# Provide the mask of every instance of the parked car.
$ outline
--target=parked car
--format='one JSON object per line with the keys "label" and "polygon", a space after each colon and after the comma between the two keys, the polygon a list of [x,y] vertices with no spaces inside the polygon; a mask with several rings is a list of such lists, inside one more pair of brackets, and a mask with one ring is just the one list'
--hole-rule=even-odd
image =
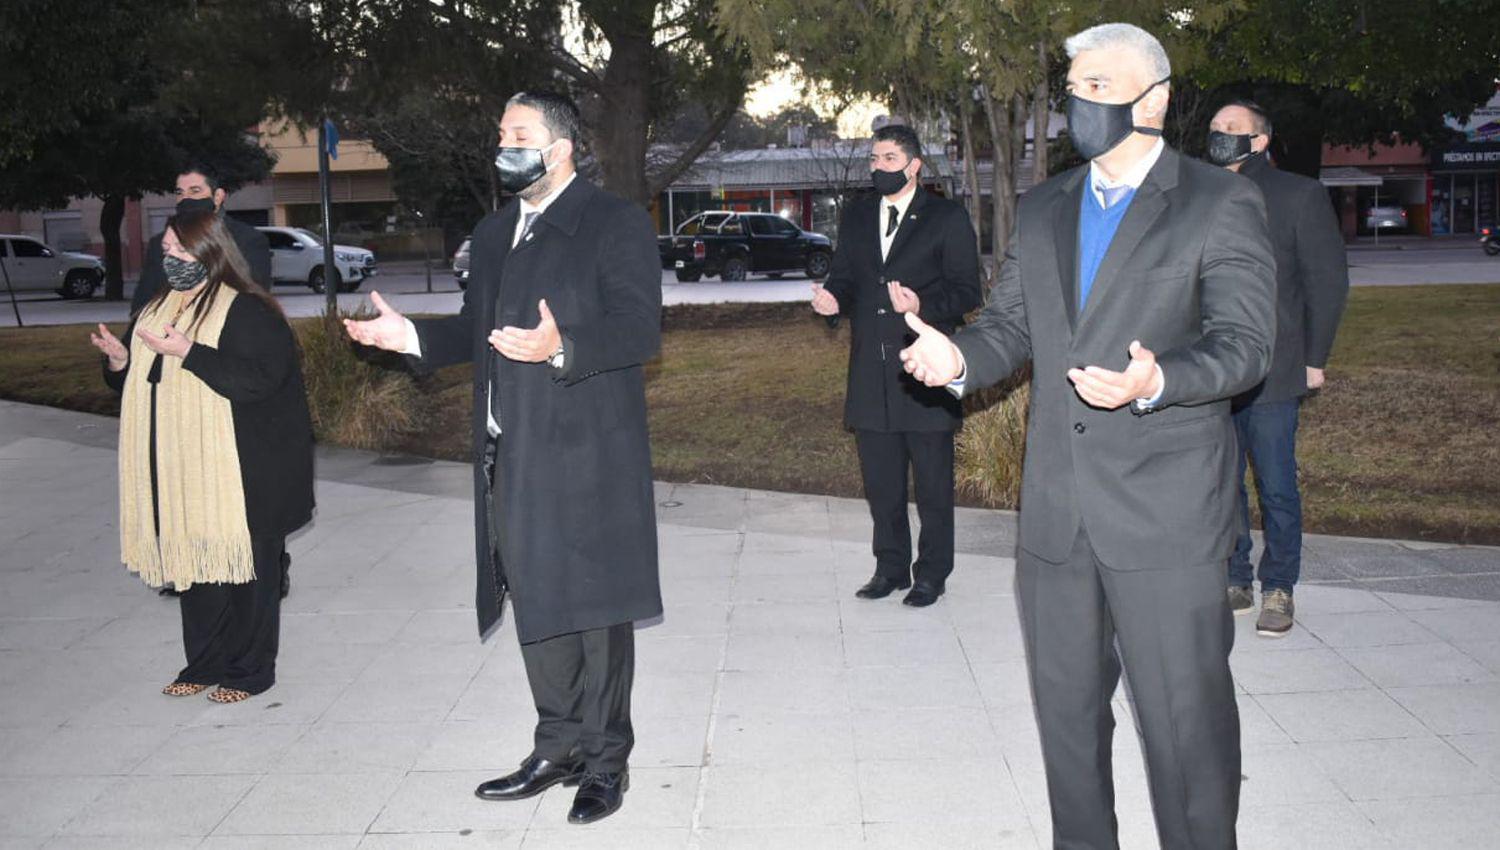
{"label": "parked car", "polygon": [[1369,208],[1366,213],[1366,228],[1371,231],[1396,230],[1405,230],[1408,226],[1407,213],[1404,207],[1398,204],[1390,203],[1380,203]]}
{"label": "parked car", "polygon": [[466,236],[455,253],[452,260],[452,268],[457,283],[461,289],[466,289],[470,273],[470,251],[471,237]]}
{"label": "parked car", "polygon": [[678,281],[693,282],[707,276],[717,276],[724,281],[739,281],[754,273],[778,278],[787,273],[803,273],[814,280],[826,277],[831,266],[832,246],[828,237],[805,230],[776,214],[726,211],[706,211],[683,222],[673,237],[661,237],[659,243],[663,268],[675,270]]}
{"label": "parked car", "polygon": [[[258,227],[269,241],[272,257],[272,276],[275,283],[294,283],[306,285],[316,292],[324,292],[325,280],[323,244],[317,235],[303,228],[283,227]],[[338,291],[348,292],[357,290],[364,280],[377,274],[375,253],[363,248],[334,244],[335,267],[333,275]]]}
{"label": "parked car", "polygon": [[0,234],[0,262],[4,263],[5,276],[0,275],[0,292],[4,292],[5,279],[8,275],[10,285],[17,293],[25,291],[54,291],[69,299],[89,298],[103,282],[105,266],[100,258],[89,254],[55,250],[39,240],[24,235]]}

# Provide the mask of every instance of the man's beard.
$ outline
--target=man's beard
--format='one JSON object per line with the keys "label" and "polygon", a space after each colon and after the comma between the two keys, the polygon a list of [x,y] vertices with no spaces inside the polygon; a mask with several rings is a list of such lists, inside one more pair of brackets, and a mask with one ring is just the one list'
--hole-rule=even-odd
{"label": "man's beard", "polygon": [[554,171],[548,171],[539,179],[517,193],[520,198],[530,203],[534,203],[546,197],[552,190],[554,181],[553,177]]}

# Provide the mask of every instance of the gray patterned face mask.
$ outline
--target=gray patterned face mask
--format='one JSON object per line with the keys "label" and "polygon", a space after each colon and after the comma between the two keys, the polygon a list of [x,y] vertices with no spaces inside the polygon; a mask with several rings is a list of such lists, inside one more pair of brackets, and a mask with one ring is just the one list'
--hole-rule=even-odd
{"label": "gray patterned face mask", "polygon": [[163,267],[168,284],[173,290],[180,291],[190,290],[202,283],[206,278],[208,273],[205,265],[199,262],[183,260],[168,254],[163,255]]}

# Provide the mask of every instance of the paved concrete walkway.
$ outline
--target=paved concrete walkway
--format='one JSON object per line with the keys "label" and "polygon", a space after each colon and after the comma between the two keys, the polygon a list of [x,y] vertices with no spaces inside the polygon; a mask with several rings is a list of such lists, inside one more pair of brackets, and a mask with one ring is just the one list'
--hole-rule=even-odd
{"label": "paved concrete walkway", "polygon": [[[659,485],[665,620],[640,629],[632,790],[620,815],[584,829],[564,823],[570,794],[558,788],[535,800],[501,805],[474,800],[473,785],[509,770],[529,749],[532,712],[513,632],[479,645],[474,634],[468,471],[460,465],[332,449],[319,451],[318,521],[292,540],[294,589],[284,611],[278,686],[261,697],[230,707],[158,694],[182,662],[176,609],[118,566],[113,419],[0,402],[0,848],[394,848],[746,848],[1036,848],[1050,846],[1049,816],[1012,589],[1014,516],[1002,512],[960,511],[960,555],[948,596],[928,610],[852,598],[870,571],[867,517],[859,501],[699,486]],[[1244,789],[1239,831],[1242,848],[1495,848],[1500,817],[1500,551],[1311,537],[1299,628],[1282,641],[1256,638],[1244,617],[1233,659],[1244,732]],[[1133,849],[1155,846],[1141,760],[1123,691],[1117,698],[1116,780],[1122,844]]]}

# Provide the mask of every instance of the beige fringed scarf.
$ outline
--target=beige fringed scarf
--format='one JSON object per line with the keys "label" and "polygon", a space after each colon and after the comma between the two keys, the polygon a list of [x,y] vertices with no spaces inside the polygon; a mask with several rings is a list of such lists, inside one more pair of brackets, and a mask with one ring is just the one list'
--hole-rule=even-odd
{"label": "beige fringed scarf", "polygon": [[[136,336],[129,341],[131,365],[122,395],[119,452],[121,559],[151,587],[169,583],[181,591],[198,582],[245,584],[256,577],[230,402],[182,367],[182,358],[155,354]],[[181,323],[176,326],[196,342],[216,347],[236,291],[221,286],[202,322],[190,332]],[[136,324],[159,334],[165,325],[193,315],[193,296],[172,290],[157,307],[144,309]],[[163,362],[156,400],[158,505],[161,537],[156,535],[150,465],[151,387],[147,380],[152,361],[161,355]]]}

